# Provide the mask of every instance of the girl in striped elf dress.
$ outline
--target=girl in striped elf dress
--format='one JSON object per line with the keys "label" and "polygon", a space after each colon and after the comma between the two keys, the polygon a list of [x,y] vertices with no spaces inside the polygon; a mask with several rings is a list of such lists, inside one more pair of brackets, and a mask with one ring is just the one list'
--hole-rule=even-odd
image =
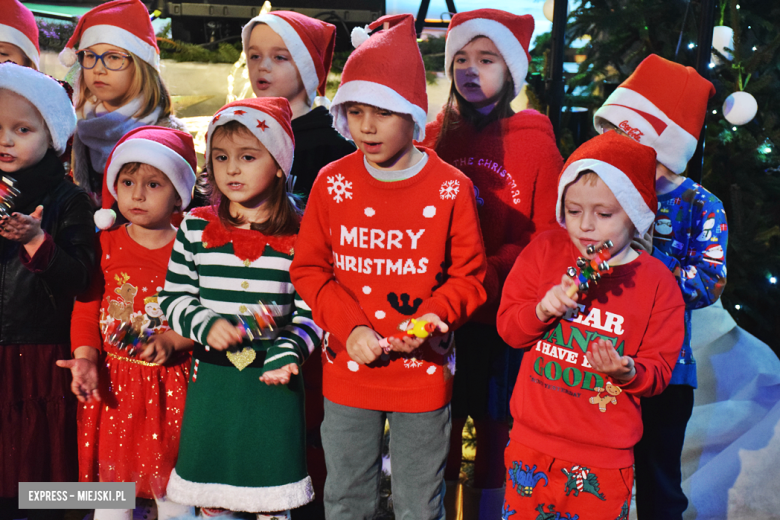
{"label": "girl in striped elf dress", "polygon": [[[288,275],[301,213],[286,189],[286,180],[292,164],[294,144],[289,103],[283,98],[255,98],[230,103],[216,113],[207,132],[206,169],[213,205],[193,210],[183,220],[175,242],[160,303],[173,330],[196,341],[190,383],[183,420],[179,458],[168,485],[168,495],[178,502],[202,507],[202,515],[232,517],[231,511],[258,513],[258,518],[283,517],[314,498],[306,466],[303,386],[298,368],[321,341],[322,331],[313,322],[310,310],[296,293]],[[249,314],[259,301],[276,304],[276,328],[253,340],[237,325],[236,316]]]}

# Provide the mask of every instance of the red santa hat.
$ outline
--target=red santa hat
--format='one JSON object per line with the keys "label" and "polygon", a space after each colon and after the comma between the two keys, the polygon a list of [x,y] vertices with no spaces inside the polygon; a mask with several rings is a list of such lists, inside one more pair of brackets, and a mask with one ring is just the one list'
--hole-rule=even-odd
{"label": "red santa hat", "polygon": [[83,49],[96,44],[110,44],[130,52],[159,71],[159,49],[156,42],[156,37],[147,8],[140,0],[114,0],[100,5],[90,10],[81,17],[72,36],[59,56],[60,62],[67,67],[73,66],[77,60],[75,48]]}
{"label": "red santa hat", "polygon": [[0,89],[6,89],[26,99],[36,108],[43,118],[47,126],[52,142],[52,147],[59,155],[66,151],[68,141],[76,129],[76,115],[68,92],[65,87],[53,78],[36,70],[10,62],[0,63]]}
{"label": "red santa hat", "polygon": [[192,198],[192,192],[196,179],[197,158],[192,137],[189,133],[174,129],[154,126],[142,126],[131,131],[124,135],[113,149],[107,161],[104,175],[102,195],[102,208],[95,213],[94,220],[99,229],[107,229],[114,225],[117,216],[111,208],[117,196],[116,183],[119,172],[125,164],[137,162],[149,165],[161,171],[170,179],[182,201],[181,210],[186,209]]}
{"label": "red santa hat", "polygon": [[243,27],[242,38],[243,48],[246,54],[249,47],[250,36],[253,28],[260,23],[264,23],[280,36],[290,53],[301,76],[308,98],[309,104],[312,104],[317,94],[324,97],[326,88],[327,76],[330,70],[335,46],[336,27],[331,24],[299,13],[288,11],[272,11],[274,12],[261,14],[252,19]]}
{"label": "red santa hat", "polygon": [[534,18],[530,15],[519,16],[501,10],[491,9],[478,9],[453,15],[446,36],[445,59],[445,69],[448,79],[452,80],[451,71],[454,55],[475,38],[481,36],[487,37],[496,45],[504,60],[513,79],[515,97],[519,94],[524,84],[529,64],[531,59],[528,50],[532,34],[534,30]]}
{"label": "red santa hat", "polygon": [[17,0],[0,0],[0,35],[0,41],[10,43],[20,48],[25,55],[34,63],[36,69],[39,68],[40,53],[38,27],[32,12]]}
{"label": "red santa hat", "polygon": [[621,129],[638,142],[656,149],[658,161],[675,173],[683,173],[695,151],[706,113],[708,100],[715,94],[715,89],[711,82],[703,78],[693,69],[652,54],[641,63],[630,77],[618,87],[594,115],[594,126],[601,132],[603,120]]}
{"label": "red santa hat", "polygon": [[292,112],[289,103],[285,98],[276,97],[252,98],[232,102],[224,106],[216,113],[208,127],[206,153],[206,163],[210,165],[210,155],[214,130],[218,127],[232,121],[237,121],[249,130],[269,152],[284,172],[285,176],[289,175],[293,163],[295,143],[291,125]]}
{"label": "red santa hat", "polygon": [[565,227],[563,201],[566,188],[578,178],[579,174],[588,171],[595,172],[610,189],[634,225],[638,234],[642,235],[647,232],[654,220],[658,203],[655,188],[656,152],[652,148],[643,146],[611,130],[582,144],[568,159],[559,178],[556,211],[557,218],[560,224]]}
{"label": "red santa hat", "polygon": [[398,113],[410,114],[415,122],[414,140],[420,141],[424,139],[427,116],[427,99],[425,69],[417,43],[413,16],[408,14],[383,16],[364,28],[355,27],[352,32],[352,43],[356,47],[345,64],[339,89],[334,97],[330,111],[334,118],[334,126],[346,139],[352,139],[348,126],[344,104],[348,102],[363,103]]}

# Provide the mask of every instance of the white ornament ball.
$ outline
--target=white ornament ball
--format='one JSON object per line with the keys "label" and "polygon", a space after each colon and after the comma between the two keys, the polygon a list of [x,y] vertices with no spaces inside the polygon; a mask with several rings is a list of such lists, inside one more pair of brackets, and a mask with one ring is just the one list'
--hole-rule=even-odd
{"label": "white ornament ball", "polygon": [[733,93],[726,98],[722,108],[724,116],[728,122],[734,125],[743,125],[753,120],[757,112],[758,106],[754,97],[750,93],[740,91]]}
{"label": "white ornament ball", "polygon": [[[715,26],[713,32],[712,47],[717,50],[729,60],[733,59],[732,55],[726,48],[734,49],[733,34],[733,29],[727,26]],[[712,57],[713,63],[722,64],[723,60],[713,53]]]}

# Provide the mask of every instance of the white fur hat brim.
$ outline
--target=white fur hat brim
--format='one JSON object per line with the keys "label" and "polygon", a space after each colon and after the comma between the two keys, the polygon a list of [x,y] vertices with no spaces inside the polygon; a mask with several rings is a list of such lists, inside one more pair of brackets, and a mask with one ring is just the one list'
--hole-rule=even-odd
{"label": "white fur hat brim", "polygon": [[76,115],[70,99],[64,87],[52,78],[33,69],[12,63],[2,63],[0,67],[0,89],[6,89],[26,99],[36,108],[43,118],[47,126],[52,139],[52,146],[58,154],[64,153],[69,139],[73,134],[76,128]]}
{"label": "white fur hat brim", "polygon": [[8,25],[4,25],[0,24],[0,41],[10,43],[20,48],[25,55],[34,63],[36,69],[40,69],[40,54],[34,43],[23,33],[17,29]]}
{"label": "white fur hat brim", "polygon": [[423,108],[412,103],[391,88],[383,84],[360,80],[353,80],[341,85],[333,99],[330,109],[333,119],[333,126],[339,133],[347,139],[352,139],[349,128],[344,104],[350,102],[365,104],[398,113],[411,115],[415,123],[414,140],[421,141],[425,139],[425,128],[427,121],[427,113]]}

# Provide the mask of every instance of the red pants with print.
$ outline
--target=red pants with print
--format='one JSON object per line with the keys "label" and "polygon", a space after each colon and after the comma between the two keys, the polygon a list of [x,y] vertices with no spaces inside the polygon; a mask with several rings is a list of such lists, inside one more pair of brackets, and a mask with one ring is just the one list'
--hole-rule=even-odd
{"label": "red pants with print", "polygon": [[633,468],[605,469],[584,466],[575,462],[554,458],[522,445],[512,439],[505,450],[505,463],[507,470],[507,483],[502,516],[503,520],[628,520],[633,482]]}

